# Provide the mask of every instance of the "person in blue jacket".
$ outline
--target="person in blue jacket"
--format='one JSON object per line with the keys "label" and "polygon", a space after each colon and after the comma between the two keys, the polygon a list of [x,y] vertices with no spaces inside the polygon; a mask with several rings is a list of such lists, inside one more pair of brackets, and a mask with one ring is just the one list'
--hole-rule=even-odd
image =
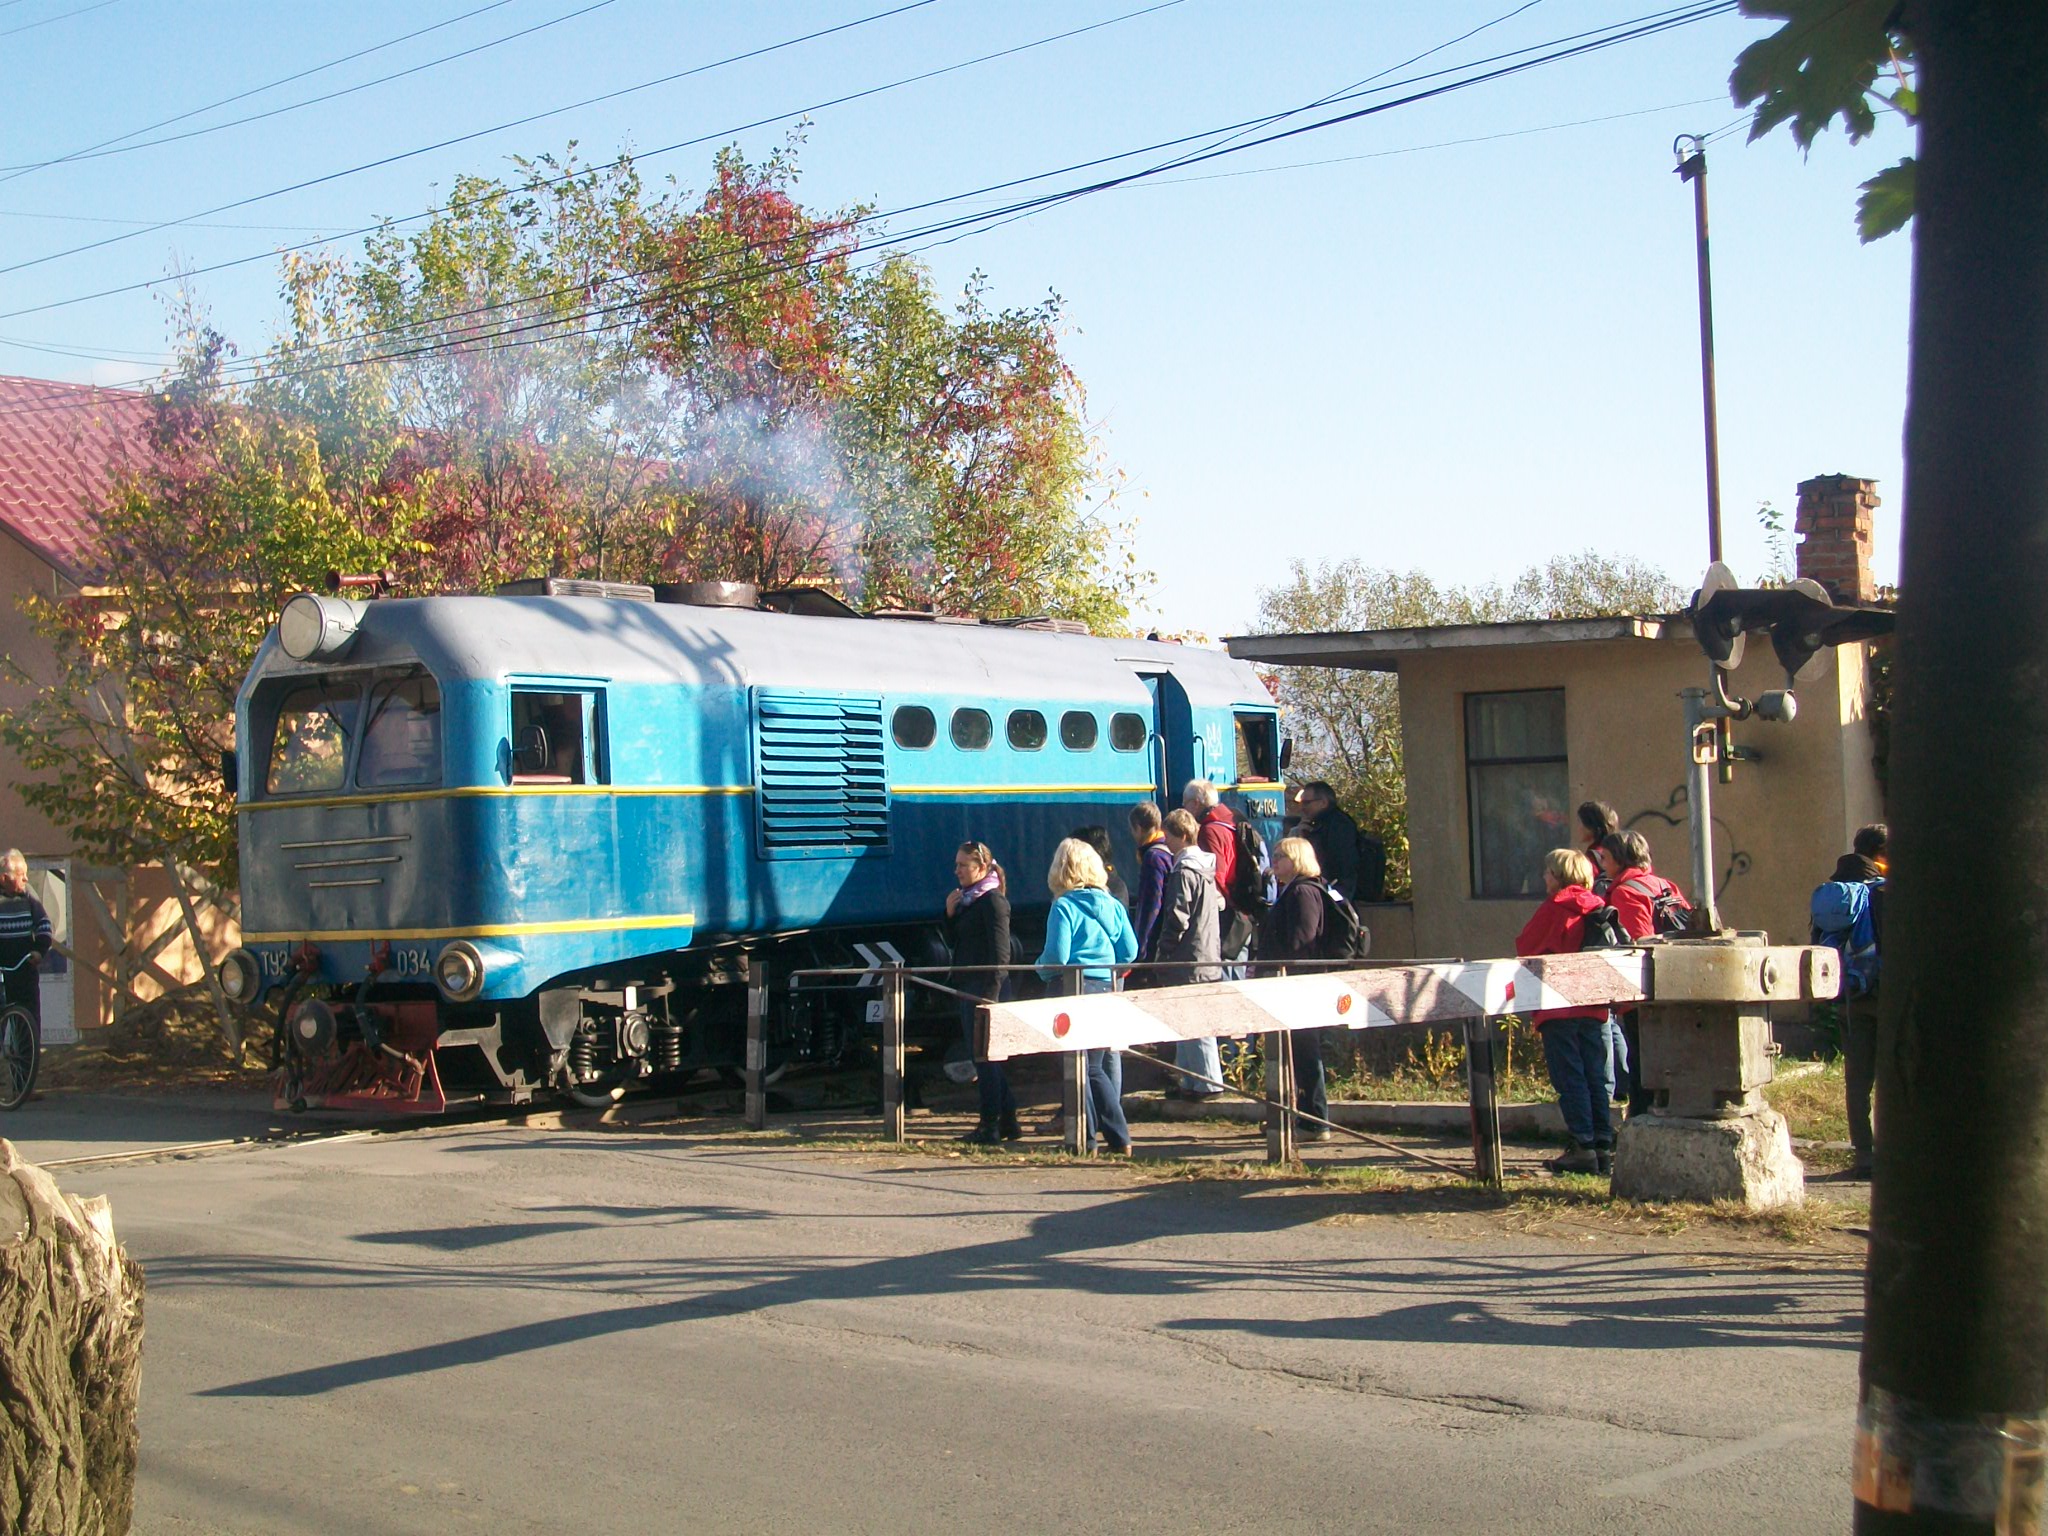
{"label": "person in blue jacket", "polygon": [[[1048,885],[1055,899],[1048,916],[1046,943],[1037,963],[1040,976],[1060,987],[1071,986],[1065,966],[1082,965],[1082,992],[1107,992],[1115,987],[1117,966],[1130,964],[1137,956],[1138,942],[1124,907],[1107,892],[1107,872],[1099,854],[1086,842],[1070,837],[1059,844],[1048,872]],[[1131,1135],[1121,1107],[1121,1064],[1117,1050],[1108,1048],[1086,1052],[1089,1148],[1094,1151],[1098,1135],[1112,1153],[1129,1154]]]}

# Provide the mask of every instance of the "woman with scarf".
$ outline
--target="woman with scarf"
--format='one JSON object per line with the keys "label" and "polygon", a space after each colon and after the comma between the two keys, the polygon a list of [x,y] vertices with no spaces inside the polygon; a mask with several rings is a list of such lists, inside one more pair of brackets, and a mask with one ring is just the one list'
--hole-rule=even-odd
{"label": "woman with scarf", "polygon": [[[957,886],[946,899],[945,932],[954,965],[961,968],[1007,965],[1011,958],[1011,914],[1004,873],[985,844],[970,840],[957,850],[954,868]],[[993,1146],[1022,1137],[1015,1100],[1002,1063],[976,1058],[976,1076],[980,1094],[979,1117],[975,1128],[961,1139],[973,1145]],[[955,986],[989,1004],[1000,1000],[1006,976],[996,971],[969,971],[953,978]],[[963,1026],[970,1051],[975,1046],[977,1002],[962,1000]]]}

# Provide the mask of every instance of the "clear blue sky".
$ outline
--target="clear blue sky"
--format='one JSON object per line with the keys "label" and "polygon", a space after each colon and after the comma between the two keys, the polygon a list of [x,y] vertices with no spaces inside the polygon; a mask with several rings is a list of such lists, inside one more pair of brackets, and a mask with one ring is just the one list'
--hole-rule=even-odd
{"label": "clear blue sky", "polygon": [[[1691,198],[1672,172],[1671,138],[1735,121],[1725,84],[1734,54],[1766,24],[1725,17],[1063,206],[926,255],[945,289],[984,269],[1000,302],[1066,297],[1077,365],[1109,460],[1124,471],[1160,620],[1218,635],[1243,629],[1290,559],[1363,558],[1452,580],[1505,579],[1553,553],[1596,546],[1643,557],[1690,584],[1705,561]],[[905,205],[1311,102],[1507,14],[1517,0],[1334,4],[1185,1],[1086,35],[814,114],[803,159],[807,202]],[[1880,480],[1879,575],[1896,575],[1910,247],[1904,236],[1861,248],[1851,227],[1856,183],[1906,150],[1907,132],[1889,123],[1863,147],[1830,134],[1804,162],[1783,132],[1753,147],[1737,132],[1710,150],[1724,501],[1730,559],[1745,577],[1764,564],[1754,508],[1816,473],[1851,472]],[[578,18],[345,98],[156,147],[1,176],[0,267],[24,262],[886,9],[890,0],[744,5],[610,0]],[[428,209],[456,176],[576,142],[592,158],[713,134],[712,142],[644,161],[643,172],[700,188],[718,141],[765,154],[789,126],[733,127],[1138,8],[1148,0],[940,0],[909,13],[673,84],[0,276],[0,310],[17,311]],[[16,166],[68,153],[487,4],[487,0],[273,4],[201,0],[8,0],[0,10],[0,161]],[[0,372],[111,381],[135,378],[168,346],[160,297],[132,292],[0,320]],[[569,14],[593,0],[512,0],[425,36],[158,131],[173,134],[332,91]],[[1540,0],[1408,75],[1647,14],[1651,0]],[[194,279],[217,324],[252,352],[277,324],[274,259]],[[115,355],[98,361],[26,349],[22,342]]]}

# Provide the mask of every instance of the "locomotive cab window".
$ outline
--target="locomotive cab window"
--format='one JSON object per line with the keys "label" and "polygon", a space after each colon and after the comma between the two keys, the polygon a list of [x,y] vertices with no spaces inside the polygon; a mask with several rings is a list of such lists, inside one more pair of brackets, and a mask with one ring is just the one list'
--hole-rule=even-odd
{"label": "locomotive cab window", "polygon": [[512,727],[512,782],[516,784],[575,785],[602,782],[597,772],[595,730],[595,695],[587,692],[514,688],[511,699]]}
{"label": "locomotive cab window", "polygon": [[315,682],[292,688],[280,701],[266,781],[266,792],[275,795],[315,794],[341,790],[345,785],[348,760],[357,726],[361,702],[361,688],[353,682]]}
{"label": "locomotive cab window", "polygon": [[911,750],[921,750],[931,747],[936,737],[936,721],[932,710],[922,706],[905,705],[897,708],[892,715],[892,737],[899,747]]}
{"label": "locomotive cab window", "polygon": [[1241,783],[1249,781],[1271,782],[1278,778],[1278,758],[1276,742],[1276,721],[1271,716],[1238,714],[1235,718],[1237,780]]}
{"label": "locomotive cab window", "polygon": [[1009,714],[1007,722],[1007,738],[1011,748],[1018,751],[1037,751],[1043,748],[1048,738],[1048,726],[1045,716],[1037,710],[1016,710]]}
{"label": "locomotive cab window", "polygon": [[953,713],[951,725],[951,741],[957,749],[965,751],[979,751],[988,749],[993,735],[992,721],[988,712],[977,708],[960,708]]}
{"label": "locomotive cab window", "polygon": [[442,780],[441,739],[441,706],[438,686],[430,675],[382,680],[372,690],[354,782],[361,788],[438,785]]}
{"label": "locomotive cab window", "polygon": [[1060,735],[1063,746],[1072,751],[1089,751],[1095,747],[1098,736],[1098,721],[1092,713],[1085,711],[1068,711],[1061,716]]}
{"label": "locomotive cab window", "polygon": [[1149,736],[1149,728],[1143,717],[1135,713],[1120,712],[1112,715],[1110,723],[1110,743],[1113,749],[1120,752],[1134,752],[1142,750]]}

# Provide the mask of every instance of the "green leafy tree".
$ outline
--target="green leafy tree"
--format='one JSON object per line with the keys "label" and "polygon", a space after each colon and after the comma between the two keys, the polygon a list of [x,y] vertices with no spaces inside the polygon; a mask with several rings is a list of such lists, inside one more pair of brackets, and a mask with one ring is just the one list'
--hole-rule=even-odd
{"label": "green leafy tree", "polygon": [[[1509,585],[1442,586],[1421,572],[1393,572],[1355,559],[1310,566],[1296,561],[1287,581],[1261,592],[1257,633],[1336,632],[1676,611],[1687,595],[1661,573],[1635,560],[1618,560],[1590,551],[1529,569]],[[1301,778],[1325,778],[1360,825],[1385,839],[1388,858],[1388,894],[1398,900],[1409,893],[1409,853],[1398,685],[1393,675],[1332,668],[1286,667],[1273,669],[1272,684],[1294,743],[1293,772]]]}
{"label": "green leafy tree", "polygon": [[[1900,22],[1908,7],[1891,0],[1743,0],[1743,15],[1784,21],[1787,25],[1742,51],[1731,76],[1731,92],[1738,105],[1755,107],[1749,138],[1753,142],[1785,123],[1803,151],[1838,118],[1853,144],[1874,133],[1880,111],[1894,112],[1909,123],[1918,123],[1920,111],[1914,46]],[[1901,230],[1912,219],[1916,201],[1917,162],[1910,154],[1862,183],[1858,207],[1859,235],[1866,243]]]}

